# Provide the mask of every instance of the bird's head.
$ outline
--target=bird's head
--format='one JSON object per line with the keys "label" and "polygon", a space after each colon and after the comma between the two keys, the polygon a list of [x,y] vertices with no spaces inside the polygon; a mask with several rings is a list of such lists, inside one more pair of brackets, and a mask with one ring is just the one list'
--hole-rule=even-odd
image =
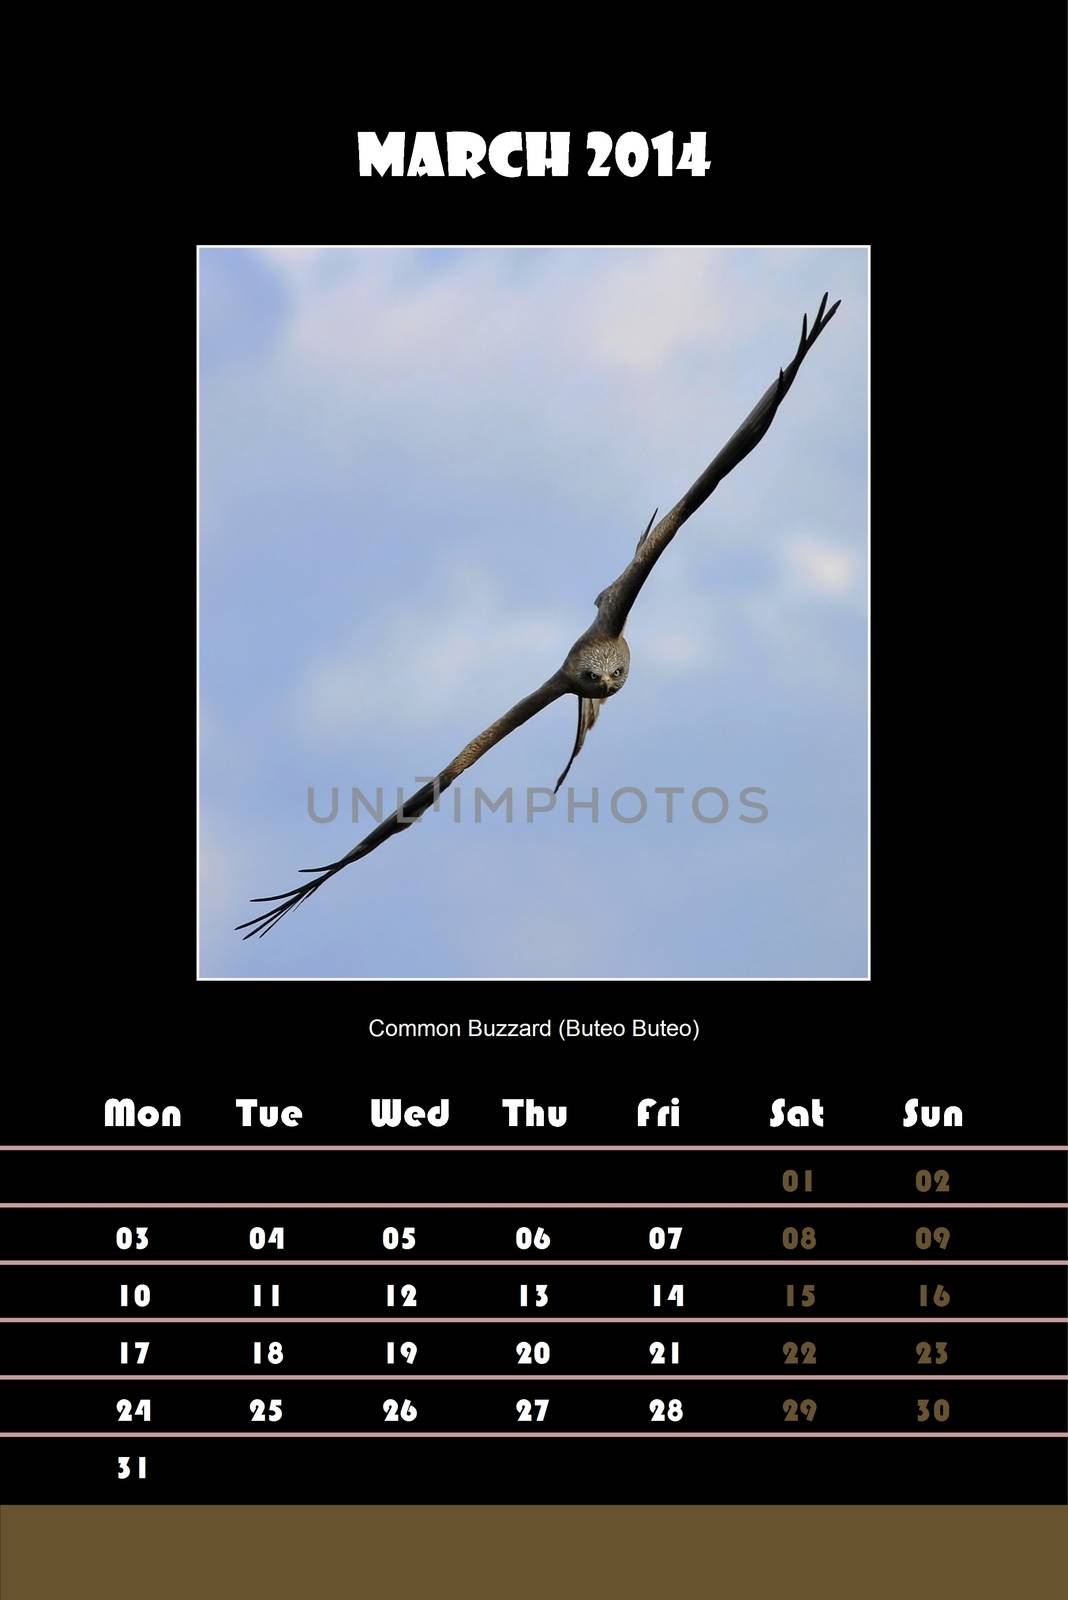
{"label": "bird's head", "polygon": [[573,692],[587,699],[606,698],[616,693],[626,683],[630,661],[629,647],[622,637],[605,639],[581,640],[573,647],[564,664],[563,671]]}

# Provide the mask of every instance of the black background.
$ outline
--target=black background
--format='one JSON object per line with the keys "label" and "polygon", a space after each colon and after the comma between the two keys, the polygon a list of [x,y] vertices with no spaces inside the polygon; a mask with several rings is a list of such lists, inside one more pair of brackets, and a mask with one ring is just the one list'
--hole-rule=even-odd
{"label": "black background", "polygon": [[[943,59],[931,18],[886,76],[886,95],[858,65],[875,40],[789,37],[783,61],[754,63],[718,30],[714,54],[701,44],[701,90],[672,89],[673,105],[655,110],[645,71],[613,113],[544,114],[544,94],[497,115],[462,94],[444,111],[409,86],[388,96],[321,84],[322,51],[306,88],[280,111],[275,79],[224,67],[199,73],[193,113],[124,125],[105,144],[95,112],[77,154],[66,148],[48,204],[64,235],[50,301],[62,331],[47,347],[31,424],[48,446],[48,494],[72,491],[66,519],[50,504],[32,531],[49,564],[40,592],[50,599],[59,567],[78,590],[43,717],[53,813],[20,834],[37,891],[46,865],[62,873],[61,893],[22,896],[23,918],[40,908],[51,924],[20,938],[20,961],[44,981],[17,994],[29,1035],[5,1089],[5,1139],[60,1140],[62,1119],[110,1092],[180,1099],[237,1066],[240,1092],[299,1102],[298,1081],[335,1086],[365,1069],[367,1015],[700,1014],[706,1042],[701,1054],[656,1056],[655,1090],[670,1058],[684,1095],[750,1084],[755,1098],[829,1096],[828,1076],[946,1103],[984,1085],[988,1120],[1022,1143],[1063,1141],[1063,838],[1048,825],[1064,769],[1048,731],[1064,723],[1047,685],[1061,681],[1063,539],[1033,490],[1034,474],[1063,455],[1063,366],[1045,340],[1052,306],[1062,306],[1062,228],[1047,254],[1037,234],[1049,211],[1049,172],[1033,127],[1039,95],[1021,124],[1031,146],[1025,161],[1005,158],[1006,121],[983,96],[966,106],[951,89],[988,82],[957,29]],[[741,984],[194,984],[192,715],[194,278],[196,245],[261,241],[362,243],[870,243],[872,247],[873,982]],[[1063,1500],[1064,1441],[971,1441],[791,1444],[670,1440],[651,1479],[645,1441],[493,1448],[500,1500],[784,1501]],[[448,183],[355,179],[356,126],[560,126],[708,128],[718,164],[708,179]],[[472,1500],[483,1487],[484,1449],[448,1440],[383,1484],[380,1457],[351,1447],[281,1441],[289,1470],[258,1441],[231,1441],[213,1484],[200,1447],[173,1441],[150,1486],[126,1485],[130,1499]],[[6,1499],[83,1499],[46,1442],[4,1453]],[[621,1047],[586,1045],[559,1066],[581,1084],[611,1085]],[[112,1441],[65,1443],[72,1479],[114,1470]],[[441,1047],[432,1059],[497,1082],[502,1055]],[[426,1057],[396,1050],[384,1092],[409,1092]],[[30,1080],[49,1104],[48,1132],[19,1115]],[[82,699],[85,665],[94,666],[104,692]],[[120,1066],[124,1083],[101,1082],[100,1060]],[[1058,641],[1055,673],[1040,670],[1050,639]],[[877,58],[894,48],[886,23]],[[1018,370],[1031,352],[1043,370]]]}

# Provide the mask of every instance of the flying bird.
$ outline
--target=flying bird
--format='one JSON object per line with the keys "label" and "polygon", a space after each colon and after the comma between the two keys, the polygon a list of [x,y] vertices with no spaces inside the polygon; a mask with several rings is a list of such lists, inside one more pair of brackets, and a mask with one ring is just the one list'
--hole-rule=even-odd
{"label": "flying bird", "polygon": [[597,717],[603,702],[619,692],[629,675],[630,649],[622,633],[630,611],[651,570],[684,522],[705,502],[725,476],[749,454],[766,434],[808,351],[838,309],[838,300],[825,312],[828,297],[825,293],[810,331],[806,313],[797,352],[716,457],[669,512],[653,527],[656,510],[640,537],[634,555],[622,574],[595,598],[596,618],[571,648],[561,667],[545,682],[480,733],[435,777],[341,858],[325,866],[301,870],[318,875],[293,890],[252,901],[272,907],[238,926],[245,939],[266,934],[281,918],[349,864],[361,860],[388,839],[416,821],[459,776],[499,742],[557,699],[569,693],[577,699],[577,727],[572,753],[555,787],[559,790]]}

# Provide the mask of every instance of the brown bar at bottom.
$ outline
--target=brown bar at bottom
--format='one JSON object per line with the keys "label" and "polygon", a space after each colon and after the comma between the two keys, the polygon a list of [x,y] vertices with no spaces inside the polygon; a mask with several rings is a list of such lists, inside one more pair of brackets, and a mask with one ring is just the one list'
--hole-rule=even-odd
{"label": "brown bar at bottom", "polygon": [[408,1600],[482,1600],[627,1600],[715,1600],[846,1600],[946,1600],[1027,1595],[1029,1600],[1063,1595],[1068,1525],[1065,1508],[1036,1506],[252,1506],[26,1506],[3,1507],[0,1546],[0,1592],[5,1600],[179,1600]]}

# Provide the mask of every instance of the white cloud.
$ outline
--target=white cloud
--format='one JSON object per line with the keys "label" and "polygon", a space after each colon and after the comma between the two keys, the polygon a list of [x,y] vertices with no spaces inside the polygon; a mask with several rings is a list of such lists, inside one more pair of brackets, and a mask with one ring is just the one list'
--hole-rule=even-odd
{"label": "white cloud", "polygon": [[428,728],[468,703],[474,712],[486,703],[487,685],[501,683],[501,704],[491,695],[495,716],[538,686],[554,671],[566,650],[559,617],[549,611],[513,605],[483,569],[457,564],[447,572],[440,596],[389,621],[362,626],[357,633],[313,662],[296,691],[293,711],[300,726],[314,738],[349,739],[356,729]]}
{"label": "white cloud", "polygon": [[791,577],[801,586],[819,594],[834,597],[844,596],[854,589],[859,576],[860,564],[854,552],[845,546],[811,534],[799,533],[789,537],[784,546],[784,558]]}
{"label": "white cloud", "polygon": [[330,257],[332,247],[300,245],[270,245],[258,247],[258,253],[292,290],[304,291],[314,283],[318,268]]}
{"label": "white cloud", "polygon": [[691,350],[720,336],[723,326],[719,260],[714,253],[701,250],[658,250],[645,254],[620,256],[617,265],[603,274],[589,305],[590,352],[606,363],[644,372],[659,370],[682,349]]}
{"label": "white cloud", "polygon": [[463,251],[430,270],[409,251],[270,246],[260,252],[291,288],[289,308],[268,369],[229,370],[211,392],[213,408],[250,456],[229,462],[269,490],[298,446],[306,469],[313,464],[317,491],[392,458],[419,464],[420,481],[485,491],[498,484],[506,494],[564,484],[574,524],[617,500],[640,528],[647,503],[679,493],[734,428],[762,386],[735,368],[734,348],[747,340],[758,309],[766,322],[766,297],[731,272],[727,253],[715,250]]}
{"label": "white cloud", "polygon": [[[418,730],[467,716],[488,721],[534,689],[557,668],[585,621],[551,608],[522,603],[483,566],[456,561],[446,569],[432,596],[378,621],[369,616],[354,632],[336,641],[311,661],[293,692],[291,704],[292,721],[311,743],[345,749],[356,731]],[[692,585],[688,559],[673,566],[663,563],[660,584],[650,585],[626,632],[634,653],[634,672],[662,684],[724,665],[728,639],[720,597]]]}
{"label": "white cloud", "polygon": [[230,852],[224,847],[216,822],[206,814],[202,812],[201,822],[199,861],[200,871],[201,913],[205,924],[214,922],[226,915],[232,904],[235,887]]}
{"label": "white cloud", "polygon": [[686,547],[679,538],[655,570],[629,620],[627,636],[634,653],[634,671],[667,681],[716,670],[724,666],[727,642],[722,615],[722,602],[713,585],[698,583],[694,577],[705,555],[693,538]]}
{"label": "white cloud", "polygon": [[657,629],[643,640],[643,658],[671,673],[686,673],[703,658],[702,642],[694,633],[681,630],[676,624],[670,629]]}
{"label": "white cloud", "polygon": [[[739,321],[739,292],[733,285],[731,322],[723,317],[722,260],[715,250],[568,251],[568,294],[560,294],[558,258],[547,252],[518,274],[509,251],[470,251],[435,273],[412,273],[411,252],[364,250],[352,253],[342,275],[322,269],[337,266],[337,255],[311,247],[261,247],[261,254],[295,293],[294,315],[287,332],[287,352],[301,366],[364,380],[373,373],[393,379],[428,364],[451,375],[454,394],[460,379],[475,372],[498,376],[515,364],[527,382],[534,372],[572,373],[623,368],[648,375],[662,370],[678,352],[721,341]],[[531,327],[539,330],[536,344],[531,344]]]}

